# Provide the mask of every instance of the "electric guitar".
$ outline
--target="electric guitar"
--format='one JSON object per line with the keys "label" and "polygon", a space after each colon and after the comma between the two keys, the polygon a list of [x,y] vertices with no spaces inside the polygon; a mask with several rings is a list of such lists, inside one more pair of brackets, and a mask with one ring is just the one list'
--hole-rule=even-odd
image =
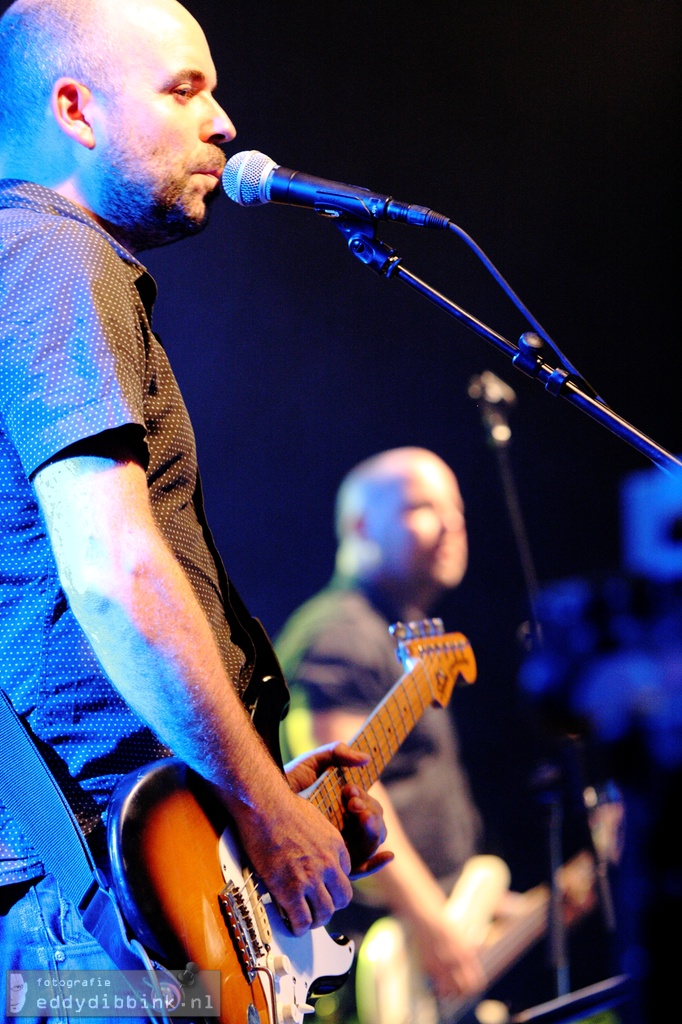
{"label": "electric guitar", "polygon": [[[445,913],[467,943],[480,945],[480,959],[490,985],[501,978],[547,931],[550,901],[549,886],[540,885],[522,894],[514,894],[513,910],[505,917],[493,918],[494,909],[509,885],[509,868],[500,858],[487,855],[472,857],[465,865],[446,904]],[[407,931],[396,918],[386,917],[378,920],[369,929],[359,950],[356,974],[356,994],[359,1024],[457,1024],[480,1000],[481,994],[474,998],[464,997],[437,1002],[420,969],[417,956],[411,945]],[[596,905],[594,858],[584,850],[561,868],[557,878],[566,925],[574,924]]]}
{"label": "electric guitar", "polygon": [[[292,934],[246,862],[226,812],[207,785],[180,760],[172,758],[152,764],[120,780],[109,808],[108,826],[113,885],[127,923],[138,940],[167,967],[182,970],[189,962],[202,970],[219,970],[221,975],[219,1021],[223,1024],[301,1024],[306,1013],[311,1011],[310,998],[340,987],[350,971],[354,953],[353,943],[318,927],[298,938]],[[476,663],[469,641],[460,633],[444,634],[439,619],[392,627],[405,672],[349,743],[370,755],[370,763],[360,768],[330,768],[304,794],[340,830],[345,822],[341,791],[349,781],[367,789],[380,775],[429,705],[445,707],[458,680],[471,684],[476,679]]]}

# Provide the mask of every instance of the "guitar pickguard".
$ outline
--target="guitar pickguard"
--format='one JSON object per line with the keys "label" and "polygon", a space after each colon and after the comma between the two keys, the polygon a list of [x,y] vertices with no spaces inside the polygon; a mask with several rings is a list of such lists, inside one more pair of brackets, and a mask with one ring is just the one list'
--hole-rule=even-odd
{"label": "guitar pickguard", "polygon": [[272,1021],[278,1024],[302,1024],[305,1014],[314,1010],[308,1001],[314,995],[334,990],[342,985],[351,969],[354,953],[354,943],[344,938],[335,938],[322,927],[314,928],[297,938],[289,930],[267,893],[261,894],[248,869],[243,868],[239,848],[230,830],[226,829],[220,839],[219,857],[226,888],[231,894],[230,909],[235,921],[229,925],[244,947],[244,964],[249,982],[259,973],[269,981],[264,986],[270,1005]]}

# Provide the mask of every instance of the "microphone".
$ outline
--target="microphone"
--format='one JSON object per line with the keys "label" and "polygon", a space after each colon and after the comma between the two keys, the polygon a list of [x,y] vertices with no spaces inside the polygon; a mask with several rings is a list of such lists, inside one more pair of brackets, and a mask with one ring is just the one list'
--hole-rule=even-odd
{"label": "microphone", "polygon": [[480,412],[483,424],[487,430],[493,443],[500,448],[505,445],[511,440],[511,432],[506,413],[506,408],[510,408],[515,404],[516,395],[513,389],[491,371],[486,370],[481,374],[470,379],[468,389],[469,398],[481,402]]}
{"label": "microphone", "polygon": [[450,219],[428,208],[398,201],[389,196],[376,193],[364,188],[309,175],[280,166],[260,152],[252,150],[235,154],[228,160],[222,176],[223,188],[228,197],[242,206],[256,206],[271,202],[311,209],[320,215],[338,219],[346,217],[365,221],[390,220],[422,227],[447,229]]}
{"label": "microphone", "polygon": [[475,400],[481,400],[489,404],[496,405],[501,403],[511,406],[515,403],[516,395],[513,389],[491,371],[486,370],[481,375],[470,378],[468,389],[468,396]]}

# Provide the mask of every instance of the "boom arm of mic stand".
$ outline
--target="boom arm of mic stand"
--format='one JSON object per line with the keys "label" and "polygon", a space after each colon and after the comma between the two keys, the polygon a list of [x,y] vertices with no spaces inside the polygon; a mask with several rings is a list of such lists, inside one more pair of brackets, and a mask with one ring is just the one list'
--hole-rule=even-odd
{"label": "boom arm of mic stand", "polygon": [[585,384],[563,368],[550,366],[544,362],[540,353],[543,343],[540,336],[531,331],[522,335],[517,346],[496,332],[406,269],[393,248],[376,239],[374,223],[356,221],[349,218],[339,218],[335,223],[347,239],[349,248],[353,255],[380,275],[387,278],[397,277],[509,357],[514,365],[529,377],[540,382],[552,397],[560,396],[641,452],[660,468],[668,472],[675,472],[682,469],[682,462],[589,393]]}

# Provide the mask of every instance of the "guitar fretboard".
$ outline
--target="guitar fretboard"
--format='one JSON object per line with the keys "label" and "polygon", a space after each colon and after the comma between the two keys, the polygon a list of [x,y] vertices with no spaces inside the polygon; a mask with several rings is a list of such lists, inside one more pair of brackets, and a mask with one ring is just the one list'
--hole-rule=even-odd
{"label": "guitar fretboard", "polygon": [[[550,905],[550,892],[548,886],[540,885],[520,896],[520,906],[516,915],[493,925],[490,933],[480,951],[480,958],[490,986],[500,978],[531,948],[547,933]],[[591,855],[583,851],[561,868],[557,879],[562,894],[563,910],[566,925],[573,925],[594,908],[594,865]],[[441,1008],[443,1021],[449,1024],[458,1024],[465,1013],[474,1008],[480,997],[448,1000]]]}
{"label": "guitar fretboard", "polygon": [[366,790],[376,781],[404,741],[424,714],[425,709],[434,703],[445,704],[464,664],[471,664],[472,656],[468,642],[461,635],[453,642],[447,635],[432,641],[411,670],[401,677],[350,742],[350,746],[370,754],[369,764],[358,768],[331,768],[323,774],[309,793],[309,800],[340,830],[343,824],[342,788],[349,783],[356,783]]}

